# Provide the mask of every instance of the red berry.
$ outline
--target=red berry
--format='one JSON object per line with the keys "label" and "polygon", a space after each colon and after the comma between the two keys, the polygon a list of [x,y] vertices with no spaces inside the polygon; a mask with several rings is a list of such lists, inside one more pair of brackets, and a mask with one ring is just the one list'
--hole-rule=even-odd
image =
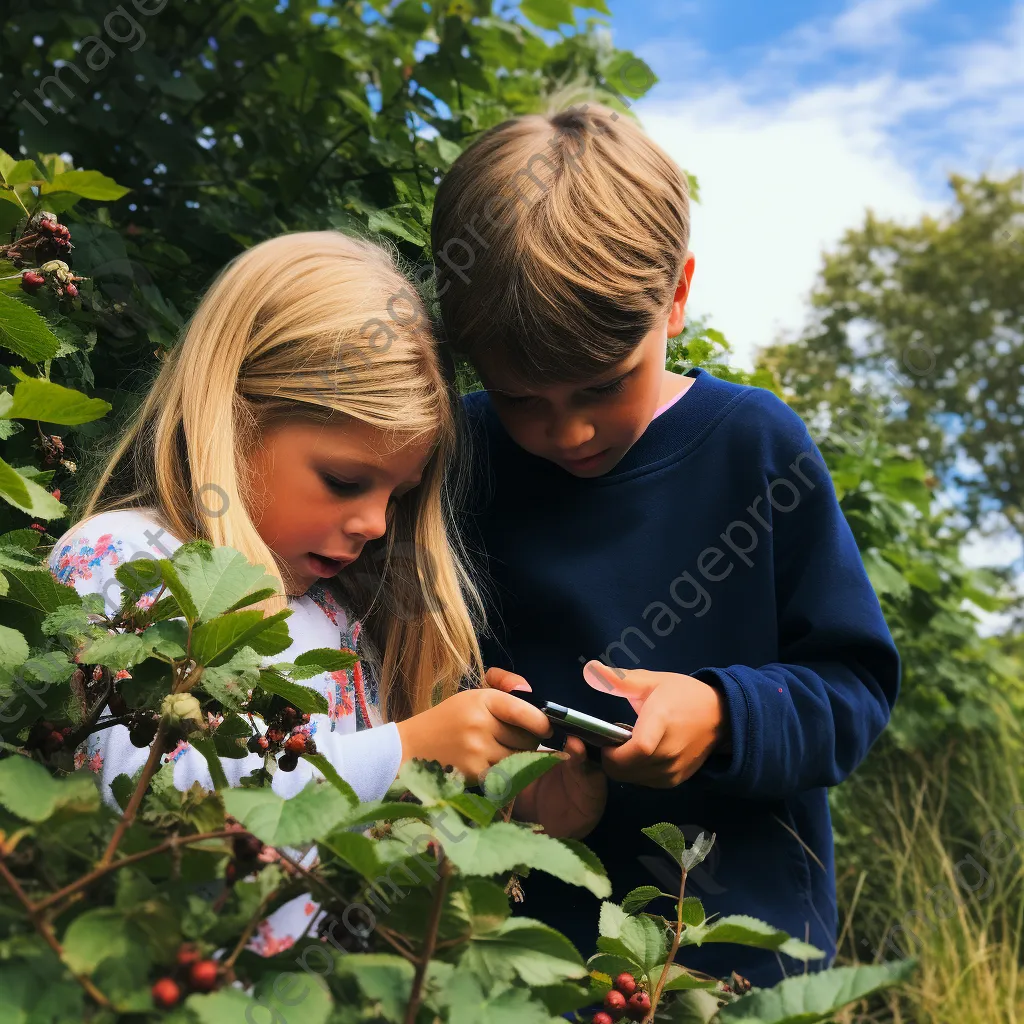
{"label": "red berry", "polygon": [[212,991],[216,987],[218,976],[218,966],[214,960],[201,960],[192,965],[189,972],[189,981],[192,988],[197,991],[204,992]]}
{"label": "red berry", "polygon": [[179,966],[184,967],[188,967],[197,962],[201,959],[201,954],[198,948],[192,943],[184,943],[179,948],[176,955],[176,961]]}
{"label": "red berry", "polygon": [[604,1001],[605,1009],[611,1013],[616,1020],[625,1009],[627,1003],[626,998],[622,993],[615,989],[611,989],[606,995]]}
{"label": "red berry", "polygon": [[614,982],[614,988],[628,997],[636,991],[637,987],[637,983],[633,975],[628,972],[624,972],[617,976]]}
{"label": "red berry", "polygon": [[647,993],[642,991],[637,991],[630,998],[627,1005],[627,1014],[633,1021],[642,1021],[650,1010],[650,999]]}
{"label": "red berry", "polygon": [[73,283],[68,283],[65,288],[65,293],[68,297],[72,298],[76,298],[79,294],[77,286]]}
{"label": "red berry", "polygon": [[45,283],[45,277],[37,272],[28,270],[23,272],[21,279],[21,285],[22,289],[30,294],[34,292]]}
{"label": "red berry", "polygon": [[304,753],[306,748],[306,736],[301,733],[297,733],[288,737],[283,746],[287,752],[299,755]]}
{"label": "red berry", "polygon": [[181,995],[180,987],[173,979],[166,977],[158,980],[151,988],[152,997],[157,1006],[166,1009],[172,1008],[179,1002]]}
{"label": "red berry", "polygon": [[278,744],[282,743],[285,737],[283,730],[276,728],[269,728],[266,732],[266,737],[271,744]]}
{"label": "red berry", "polygon": [[607,1013],[603,1011],[600,1011],[594,1015],[592,1019],[592,1024],[614,1024],[614,1019]]}

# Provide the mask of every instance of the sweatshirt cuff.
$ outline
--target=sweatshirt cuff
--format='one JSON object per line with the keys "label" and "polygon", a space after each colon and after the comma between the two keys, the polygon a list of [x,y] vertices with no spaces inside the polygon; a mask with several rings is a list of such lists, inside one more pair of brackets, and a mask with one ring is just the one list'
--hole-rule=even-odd
{"label": "sweatshirt cuff", "polygon": [[718,784],[737,784],[742,777],[748,750],[748,732],[750,716],[747,697],[743,688],[732,674],[722,669],[703,668],[691,674],[696,678],[715,688],[722,694],[726,709],[731,751],[724,752],[716,748],[693,777],[707,782]]}

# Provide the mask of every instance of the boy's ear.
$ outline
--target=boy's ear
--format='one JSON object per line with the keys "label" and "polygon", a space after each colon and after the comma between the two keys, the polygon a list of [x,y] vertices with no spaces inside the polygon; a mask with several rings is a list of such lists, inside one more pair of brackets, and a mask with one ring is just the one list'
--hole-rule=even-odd
{"label": "boy's ear", "polygon": [[674,337],[681,333],[685,325],[685,306],[689,296],[691,283],[695,267],[695,258],[693,252],[688,252],[677,285],[673,298],[668,323],[668,337]]}

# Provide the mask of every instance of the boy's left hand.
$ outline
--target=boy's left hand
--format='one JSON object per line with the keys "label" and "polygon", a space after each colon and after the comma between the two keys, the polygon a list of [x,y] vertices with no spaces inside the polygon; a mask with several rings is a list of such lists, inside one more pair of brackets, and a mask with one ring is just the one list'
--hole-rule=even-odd
{"label": "boy's left hand", "polygon": [[717,689],[693,677],[679,673],[613,669],[593,659],[584,666],[584,677],[594,689],[628,698],[638,716],[631,739],[620,746],[602,748],[602,762],[607,775],[619,781],[661,788],[677,786],[696,772],[716,747],[727,739],[728,719],[724,697]]}

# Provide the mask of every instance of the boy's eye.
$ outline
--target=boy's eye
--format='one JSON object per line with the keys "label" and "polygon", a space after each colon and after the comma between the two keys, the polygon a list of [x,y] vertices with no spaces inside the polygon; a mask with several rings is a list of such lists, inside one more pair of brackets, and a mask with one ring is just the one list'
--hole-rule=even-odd
{"label": "boy's eye", "polygon": [[626,377],[621,377],[603,385],[591,387],[587,390],[595,394],[602,395],[612,394],[621,392],[625,389],[626,383]]}
{"label": "boy's eye", "polygon": [[509,395],[499,392],[500,398],[508,404],[522,406],[526,405],[537,400],[535,396],[526,395],[520,396]]}

